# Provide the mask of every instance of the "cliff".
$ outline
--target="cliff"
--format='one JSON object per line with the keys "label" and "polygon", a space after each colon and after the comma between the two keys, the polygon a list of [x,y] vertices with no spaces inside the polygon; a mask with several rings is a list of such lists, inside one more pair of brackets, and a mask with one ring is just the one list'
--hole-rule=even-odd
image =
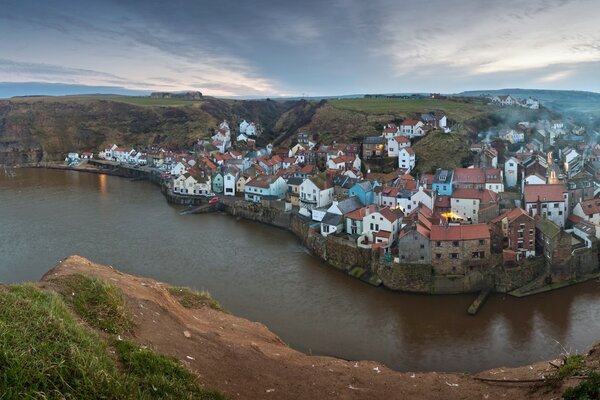
{"label": "cliff", "polygon": [[[369,361],[346,361],[330,357],[308,356],[292,349],[264,326],[223,312],[217,304],[204,294],[193,295],[154,280],[125,274],[111,267],[95,264],[81,257],[73,256],[62,261],[45,275],[37,288],[46,293],[58,293],[79,320],[87,334],[98,335],[102,343],[122,358],[122,362],[133,370],[138,356],[150,357],[151,352],[173,357],[191,373],[196,384],[200,384],[205,397],[190,394],[188,398],[221,398],[219,392],[230,398],[258,399],[265,398],[288,399],[314,398],[371,399],[416,399],[547,398],[560,396],[564,389],[581,381],[567,378],[584,367],[597,368],[598,358],[595,352],[577,362],[577,371],[563,367],[556,368],[545,362],[514,369],[497,369],[474,375],[435,373],[404,373],[393,371],[378,363]],[[25,287],[4,287],[0,292],[0,323],[5,323],[7,299],[17,293],[38,298],[44,297]],[[180,394],[184,383],[193,389],[185,379],[180,386],[160,387],[153,383],[148,390],[147,379],[160,383],[160,376],[138,378],[132,383],[148,393],[150,399],[155,389]],[[43,331],[37,333],[29,351],[41,355],[58,334],[52,330],[46,338]],[[79,337],[85,333],[81,331],[70,351],[80,357],[78,346],[85,344]],[[79,390],[83,382],[67,382],[66,391]],[[63,322],[57,326],[69,325],[72,317],[58,315]],[[116,371],[93,371],[105,378]],[[28,384],[52,375],[54,371],[43,378],[33,375]],[[23,323],[13,317],[10,323],[16,326]],[[56,317],[49,317],[48,326],[54,326]],[[83,283],[92,282],[90,294]],[[176,376],[185,378],[186,374],[180,371]],[[28,315],[26,323],[36,318]],[[33,298],[23,306],[30,307]],[[9,352],[7,357],[18,357]],[[174,397],[164,393],[165,398]]]}
{"label": "cliff", "polygon": [[276,101],[235,101],[206,98],[200,101],[190,102],[173,100],[88,96],[84,97],[35,97],[0,100],[0,164],[12,165],[64,159],[67,152],[75,150],[96,152],[108,143],[118,143],[126,146],[147,145],[154,144],[173,149],[192,146],[197,139],[210,137],[215,126],[225,118],[234,126],[244,119],[259,122],[264,132],[265,141],[281,132],[274,132],[275,125],[282,114],[296,106],[298,102]]}

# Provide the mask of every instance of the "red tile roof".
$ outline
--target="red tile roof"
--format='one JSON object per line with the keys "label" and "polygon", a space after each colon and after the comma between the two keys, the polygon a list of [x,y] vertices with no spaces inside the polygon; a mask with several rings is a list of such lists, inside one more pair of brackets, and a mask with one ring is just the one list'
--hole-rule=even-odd
{"label": "red tile roof", "polygon": [[472,225],[432,225],[431,230],[430,239],[434,241],[452,241],[473,240],[490,239],[490,233],[487,224],[474,224]]}
{"label": "red tile roof", "polygon": [[350,218],[350,219],[362,221],[366,213],[367,207],[363,207],[345,215],[346,218]]}
{"label": "red tile roof", "polygon": [[588,216],[600,213],[600,199],[588,199],[590,200],[585,200],[580,203],[582,209],[584,214]]}
{"label": "red tile roof", "polygon": [[452,198],[465,199],[479,199],[483,203],[491,203],[497,201],[497,194],[491,190],[485,189],[468,189],[460,188],[453,191]]}
{"label": "red tile roof", "polygon": [[415,155],[415,154],[414,150],[410,147],[407,147],[400,149],[400,151],[404,150],[405,151],[410,155]]}
{"label": "red tile roof", "polygon": [[400,124],[403,126],[413,126],[417,125],[420,121],[416,120],[411,120],[409,119],[404,121]]}
{"label": "red tile roof", "polygon": [[537,202],[539,197],[540,202],[560,202],[564,201],[563,193],[567,192],[567,187],[563,184],[538,184],[536,185],[525,185],[524,190],[524,198],[526,203],[530,203]]}
{"label": "red tile roof", "polygon": [[399,136],[394,138],[395,141],[402,144],[403,143],[410,143],[411,141],[407,137],[403,136]]}

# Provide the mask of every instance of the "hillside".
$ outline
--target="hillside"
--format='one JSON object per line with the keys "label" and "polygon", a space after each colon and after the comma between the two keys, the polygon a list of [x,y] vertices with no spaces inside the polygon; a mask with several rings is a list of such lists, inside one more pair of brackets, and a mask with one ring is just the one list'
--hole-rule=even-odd
{"label": "hillside", "polygon": [[3,334],[0,343],[0,391],[9,398],[17,398],[206,399],[236,398],[247,399],[404,399],[437,399],[526,398],[537,399],[558,398],[565,388],[589,381],[570,378],[598,368],[598,354],[591,351],[589,356],[573,356],[565,358],[566,364],[558,369],[545,362],[519,368],[499,368],[474,375],[447,373],[404,373],[393,371],[378,363],[369,361],[347,361],[329,357],[305,355],[290,348],[264,326],[226,313],[205,293],[198,293],[145,278],[124,274],[112,268],[96,264],[75,255],[62,261],[45,275],[39,284],[0,286],[0,324]]}
{"label": "hillside", "polygon": [[267,138],[275,135],[272,131],[281,114],[295,106],[297,102],[271,101],[243,101],[221,100],[209,98],[198,102],[173,99],[154,99],[119,96],[68,96],[64,97],[34,97],[0,100],[0,164],[18,164],[62,159],[71,150],[94,151],[111,142],[134,146],[156,144],[169,148],[178,148],[192,145],[197,139],[209,137],[216,125],[225,118],[235,125],[245,118],[261,123]]}

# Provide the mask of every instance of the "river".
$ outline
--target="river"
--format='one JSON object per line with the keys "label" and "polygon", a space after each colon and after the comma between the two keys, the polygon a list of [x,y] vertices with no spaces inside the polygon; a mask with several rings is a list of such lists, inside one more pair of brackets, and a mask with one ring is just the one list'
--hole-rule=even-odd
{"label": "river", "polygon": [[114,266],[124,272],[146,276],[174,284],[209,290],[226,309],[239,316],[264,323],[292,347],[305,352],[351,359],[372,359],[400,371],[449,371],[472,372],[499,366],[515,366],[559,356],[563,346],[570,351],[586,351],[600,336],[600,283],[593,281],[558,291],[521,299],[500,295],[491,296],[476,317],[468,316],[466,311],[474,295],[440,296],[409,295],[372,287],[335,270],[309,254],[296,237],[286,231],[220,214],[179,215],[180,207],[168,205],[156,186],[149,183],[102,175],[35,169],[19,169],[13,179],[0,172],[0,281],[8,283],[37,280],[61,259],[69,255],[78,254],[97,262]]}

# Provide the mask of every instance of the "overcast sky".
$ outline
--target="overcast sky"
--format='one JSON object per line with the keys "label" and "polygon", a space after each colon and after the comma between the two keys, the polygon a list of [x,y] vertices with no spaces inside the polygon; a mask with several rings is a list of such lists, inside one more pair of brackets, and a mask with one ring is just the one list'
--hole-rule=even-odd
{"label": "overcast sky", "polygon": [[315,0],[188,0],[66,1],[0,0],[0,82],[52,82],[101,86],[114,86],[142,90],[172,90],[197,89],[208,95],[306,95],[310,96],[392,92],[456,92],[465,90],[517,87],[600,91],[600,0]]}

